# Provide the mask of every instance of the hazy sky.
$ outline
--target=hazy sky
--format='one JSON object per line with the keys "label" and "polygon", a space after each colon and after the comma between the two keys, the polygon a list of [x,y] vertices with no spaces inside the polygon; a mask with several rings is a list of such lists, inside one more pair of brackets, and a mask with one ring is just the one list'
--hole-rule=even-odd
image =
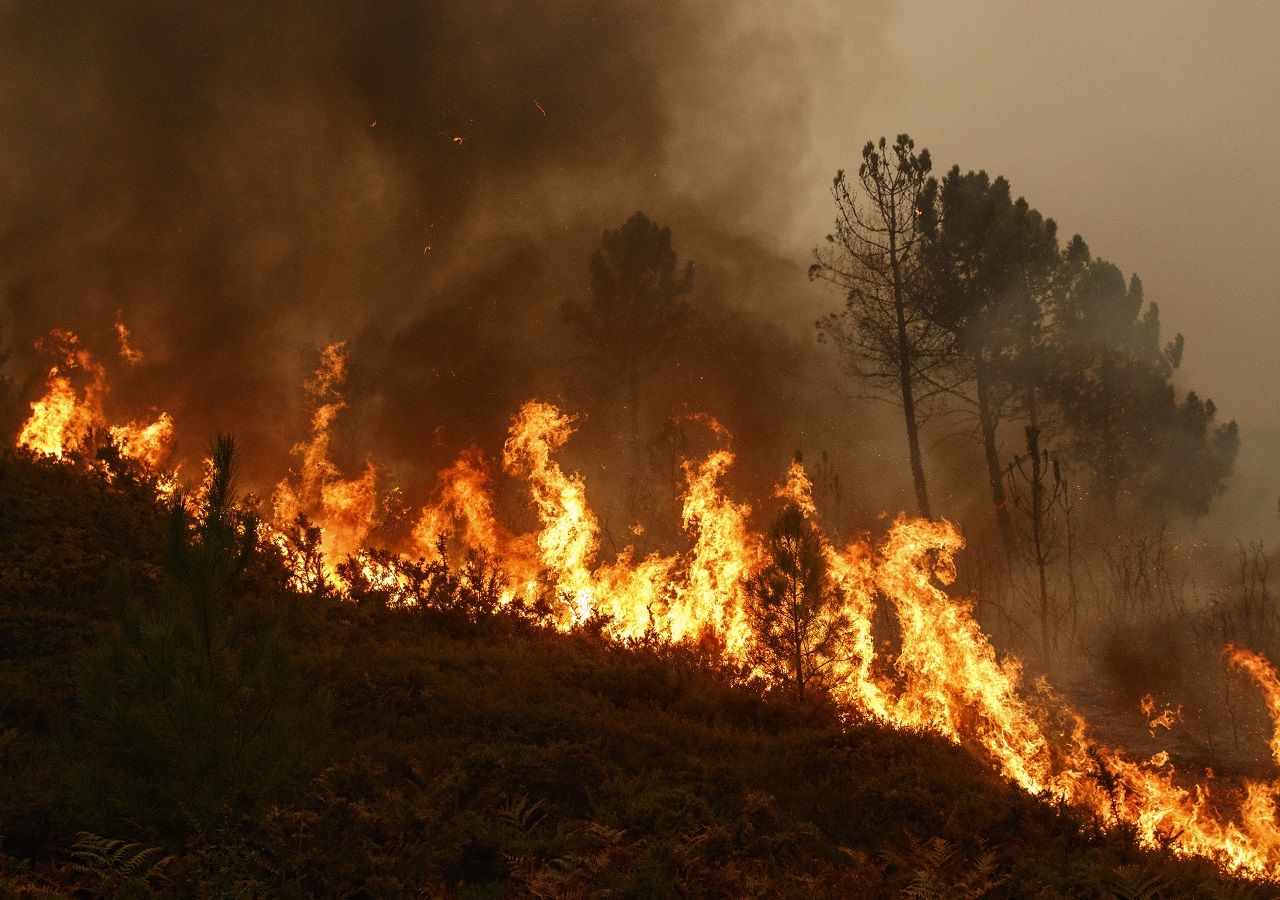
{"label": "hazy sky", "polygon": [[1166,334],[1181,330],[1188,342],[1181,381],[1216,400],[1224,416],[1241,420],[1247,453],[1250,432],[1280,428],[1280,255],[1274,246],[1280,227],[1280,2],[1103,2],[1043,3],[979,1],[960,4],[905,2],[895,4],[885,34],[887,75],[875,81],[842,150],[846,158],[865,134],[906,129],[932,149],[936,165],[958,164],[1005,175],[1032,204],[1057,220],[1063,238],[1080,231],[1093,251],[1142,276],[1148,297],[1160,304]]}
{"label": "hazy sky", "polygon": [[[1002,174],[1068,237],[1080,231],[1095,253],[1139,274],[1162,311],[1166,337],[1182,331],[1188,343],[1180,384],[1210,397],[1242,427],[1241,472],[1271,473],[1280,444],[1276,349],[1280,344],[1280,262],[1269,238],[1280,231],[1275,135],[1280,119],[1280,3],[1091,2],[931,3],[888,0],[311,0],[307,3],[158,4],[146,0],[50,5],[35,0],[0,0],[0,333],[18,350],[11,364],[33,396],[48,361],[31,347],[51,327],[75,328],[99,354],[112,354],[117,309],[133,328],[147,361],[112,381],[121,416],[152,407],[169,410],[187,436],[231,427],[279,469],[306,419],[298,388],[323,342],[349,340],[355,360],[349,430],[393,467],[400,459],[430,474],[451,452],[435,429],[449,422],[455,444],[500,435],[509,414],[530,392],[560,390],[572,340],[559,309],[580,285],[591,246],[638,208],[673,226],[680,252],[698,261],[700,300],[736,345],[695,355],[721,380],[698,403],[762,432],[739,447],[768,470],[799,446],[840,451],[884,468],[852,480],[876,485],[903,471],[897,419],[826,398],[838,381],[829,349],[815,347],[813,322],[840,299],[803,276],[810,251],[831,226],[830,178],[838,167],[855,167],[865,139],[909,130],[937,161]],[[1274,521],[1277,476],[1231,494],[1272,498],[1260,509]]]}

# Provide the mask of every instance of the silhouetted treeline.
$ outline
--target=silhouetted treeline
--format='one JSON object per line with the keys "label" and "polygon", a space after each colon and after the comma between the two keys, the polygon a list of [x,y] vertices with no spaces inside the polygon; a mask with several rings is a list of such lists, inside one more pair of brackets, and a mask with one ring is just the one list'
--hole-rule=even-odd
{"label": "silhouetted treeline", "polygon": [[1099,511],[1134,522],[1203,515],[1231,472],[1240,443],[1235,422],[1218,423],[1214,404],[1173,384],[1184,346],[1182,335],[1162,341],[1158,305],[1147,301],[1136,274],[1126,281],[1118,266],[1094,256],[1079,234],[1060,247],[1055,224],[1013,193],[1006,179],[953,167],[941,178],[932,176],[930,155],[903,134],[892,144],[867,142],[856,181],[840,171],[833,182],[837,222],[810,271],[847,291],[845,307],[818,324],[850,359],[851,368],[900,404],[906,413],[907,441],[920,512],[930,512],[917,431],[922,399],[934,410],[970,412],[981,444],[994,515],[1007,550],[1015,546],[1015,532],[1006,485],[1011,458],[1001,447],[1001,432],[1016,425],[1036,430],[1038,446],[1051,447],[1054,459],[1087,485]]}

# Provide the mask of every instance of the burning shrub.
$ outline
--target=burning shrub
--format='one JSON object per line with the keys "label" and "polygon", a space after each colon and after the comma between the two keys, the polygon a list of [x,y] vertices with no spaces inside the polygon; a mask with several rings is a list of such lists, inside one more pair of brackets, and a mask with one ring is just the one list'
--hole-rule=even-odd
{"label": "burning shrub", "polygon": [[788,685],[799,701],[828,682],[838,652],[845,643],[849,624],[840,609],[840,599],[829,578],[822,537],[797,503],[789,503],[772,524],[764,544],[766,563],[747,581],[747,611],[756,638],[750,659],[777,682]]}

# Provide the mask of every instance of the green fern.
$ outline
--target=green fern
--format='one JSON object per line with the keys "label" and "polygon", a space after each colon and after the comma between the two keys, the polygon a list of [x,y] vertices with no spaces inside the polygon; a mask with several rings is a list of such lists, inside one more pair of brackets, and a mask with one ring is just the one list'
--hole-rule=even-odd
{"label": "green fern", "polygon": [[953,900],[957,898],[975,900],[984,896],[1006,881],[1008,877],[999,875],[994,852],[980,848],[977,856],[971,861],[966,860],[960,850],[948,841],[938,837],[925,841],[908,835],[906,848],[885,851],[882,855],[887,863],[909,874],[901,891],[901,896],[918,900]]}
{"label": "green fern", "polygon": [[1208,883],[1201,886],[1202,896],[1207,900],[1272,900],[1276,895],[1274,884],[1240,881],[1222,881]]}
{"label": "green fern", "polygon": [[623,841],[625,832],[596,822],[588,822],[565,833],[577,846],[576,851],[541,860],[528,855],[507,857],[513,881],[520,886],[521,894],[541,900],[592,896],[591,887],[602,873],[618,869],[621,856],[627,849]]}
{"label": "green fern", "polygon": [[535,828],[545,816],[542,800],[537,800],[530,803],[527,795],[512,799],[497,810],[497,814],[499,821],[511,828],[522,833],[526,833]]}
{"label": "green fern", "polygon": [[81,832],[70,854],[72,861],[69,866],[70,871],[97,881],[105,887],[115,887],[125,883],[138,883],[154,888],[166,881],[166,870],[174,863],[174,857],[165,854],[162,849],[105,837],[87,832]]}
{"label": "green fern", "polygon": [[1114,873],[1111,889],[1116,900],[1158,900],[1169,887],[1168,879],[1158,871],[1143,865],[1127,865],[1118,867]]}
{"label": "green fern", "polygon": [[15,877],[0,876],[0,897],[25,898],[35,898],[35,900],[69,900],[70,895],[26,876],[22,875]]}

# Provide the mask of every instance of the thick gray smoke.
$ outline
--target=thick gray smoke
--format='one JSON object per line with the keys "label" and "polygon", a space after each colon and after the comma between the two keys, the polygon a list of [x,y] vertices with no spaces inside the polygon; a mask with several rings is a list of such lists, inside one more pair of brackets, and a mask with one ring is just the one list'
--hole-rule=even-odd
{"label": "thick gray smoke", "polygon": [[[371,452],[414,496],[460,445],[499,447],[507,417],[532,393],[565,400],[577,355],[559,309],[585,288],[587,258],[602,234],[639,209],[673,228],[677,251],[697,265],[695,303],[704,312],[701,337],[656,388],[650,420],[704,408],[734,429],[743,458],[774,476],[793,449],[846,451],[873,426],[848,399],[833,394],[833,365],[814,345],[812,321],[837,301],[804,281],[805,248],[777,242],[831,175],[813,166],[809,137],[851,107],[849,84],[874,56],[876,9],[787,2],[638,4],[623,0],[161,4],[126,2],[0,5],[0,319],[28,400],[35,394],[46,363],[29,348],[54,326],[75,329],[101,357],[112,357],[117,309],[146,356],[136,369],[111,363],[112,403],[123,416],[163,408],[173,413],[188,456],[217,429],[240,436],[251,479],[263,485],[282,474],[288,448],[307,428],[300,386],[323,343],[345,339],[352,349],[352,378],[341,449],[353,466]],[[839,88],[814,95],[815,82]]]}
{"label": "thick gray smoke", "polygon": [[[834,166],[855,164],[863,133],[861,104],[891,73],[878,48],[887,8],[879,2],[674,0],[658,5],[615,0],[161,4],[125,3],[0,3],[0,341],[15,351],[7,368],[32,400],[48,363],[32,346],[51,327],[74,328],[110,367],[112,415],[134,419],[154,407],[173,413],[187,458],[219,429],[240,437],[251,482],[262,488],[279,478],[307,425],[302,386],[322,344],[345,339],[353,354],[349,406],[340,419],[339,460],[354,473],[370,454],[416,502],[451,455],[471,442],[496,451],[509,416],[528,396],[543,396],[589,414],[567,456],[602,494],[617,493],[618,429],[606,398],[583,390],[582,353],[561,315],[562,304],[586,291],[587,259],[602,234],[640,209],[673,229],[676,250],[697,268],[693,302],[703,315],[651,386],[645,409],[651,434],[670,416],[703,410],[723,420],[738,438],[740,492],[759,497],[795,449],[832,452],[852,502],[893,512],[907,502],[901,430],[895,410],[856,401],[811,326],[840,299],[804,279],[808,248],[829,228],[827,188]],[[930,424],[931,471],[946,512],[970,520],[967,426]],[[114,358],[117,309],[145,357],[135,368]],[[877,131],[914,130],[928,143],[927,122],[872,122]]]}

